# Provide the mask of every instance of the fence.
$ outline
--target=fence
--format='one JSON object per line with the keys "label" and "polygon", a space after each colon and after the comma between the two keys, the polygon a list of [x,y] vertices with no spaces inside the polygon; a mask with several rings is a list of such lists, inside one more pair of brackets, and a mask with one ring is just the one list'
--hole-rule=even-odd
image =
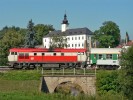
{"label": "fence", "polygon": [[84,68],[80,69],[73,68],[69,69],[61,68],[63,69],[57,69],[51,68],[50,70],[46,69],[45,69],[42,67],[41,71],[42,75],[54,75],[52,76],[57,75],[96,75],[96,68],[92,69],[88,69]]}

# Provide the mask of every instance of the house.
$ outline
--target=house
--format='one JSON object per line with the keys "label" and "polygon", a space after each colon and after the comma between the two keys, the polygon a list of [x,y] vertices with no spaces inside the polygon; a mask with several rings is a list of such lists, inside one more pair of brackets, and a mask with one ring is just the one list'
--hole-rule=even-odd
{"label": "house", "polygon": [[43,44],[45,48],[50,48],[50,45],[52,41],[52,37],[55,36],[65,36],[67,40],[67,47],[64,48],[70,48],[68,49],[73,48],[79,48],[77,49],[82,48],[91,48],[91,38],[93,34],[88,28],[81,28],[69,29],[68,26],[69,24],[67,19],[67,15],[65,13],[64,18],[61,25],[61,30],[57,30],[49,32],[46,36],[43,37]]}

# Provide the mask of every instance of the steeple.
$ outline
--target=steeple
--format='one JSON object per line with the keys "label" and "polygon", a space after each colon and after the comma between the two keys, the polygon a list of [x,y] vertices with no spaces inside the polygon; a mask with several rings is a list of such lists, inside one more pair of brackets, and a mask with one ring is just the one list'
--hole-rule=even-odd
{"label": "steeple", "polygon": [[66,25],[70,24],[68,22],[66,12],[64,15],[64,21],[63,19],[62,24],[68,24]]}
{"label": "steeple", "polygon": [[69,23],[68,22],[66,12],[64,15],[64,18],[62,22],[61,31],[63,32],[67,30],[68,28]]}

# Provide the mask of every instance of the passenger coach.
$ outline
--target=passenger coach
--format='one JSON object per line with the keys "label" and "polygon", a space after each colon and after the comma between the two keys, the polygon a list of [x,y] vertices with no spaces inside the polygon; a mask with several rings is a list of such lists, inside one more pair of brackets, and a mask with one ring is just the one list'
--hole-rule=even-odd
{"label": "passenger coach", "polygon": [[97,67],[110,68],[118,68],[119,66],[119,57],[121,53],[121,48],[91,48],[90,55],[90,61],[92,66],[95,65],[93,66],[97,65]]}

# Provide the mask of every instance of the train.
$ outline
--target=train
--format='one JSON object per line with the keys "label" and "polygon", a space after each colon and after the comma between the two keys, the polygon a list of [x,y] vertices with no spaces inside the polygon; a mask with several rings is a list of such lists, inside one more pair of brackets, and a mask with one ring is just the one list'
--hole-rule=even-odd
{"label": "train", "polygon": [[8,61],[10,66],[14,68],[20,69],[25,67],[26,68],[35,68],[38,66],[52,68],[54,67],[61,68],[63,67],[68,68],[72,67],[77,68],[89,67],[106,68],[118,68],[119,66],[119,57],[121,53],[121,49],[119,48],[91,48],[88,52],[88,50],[84,48],[85,49],[63,49],[59,48],[50,50],[51,49],[41,48],[13,48],[9,50]]}

